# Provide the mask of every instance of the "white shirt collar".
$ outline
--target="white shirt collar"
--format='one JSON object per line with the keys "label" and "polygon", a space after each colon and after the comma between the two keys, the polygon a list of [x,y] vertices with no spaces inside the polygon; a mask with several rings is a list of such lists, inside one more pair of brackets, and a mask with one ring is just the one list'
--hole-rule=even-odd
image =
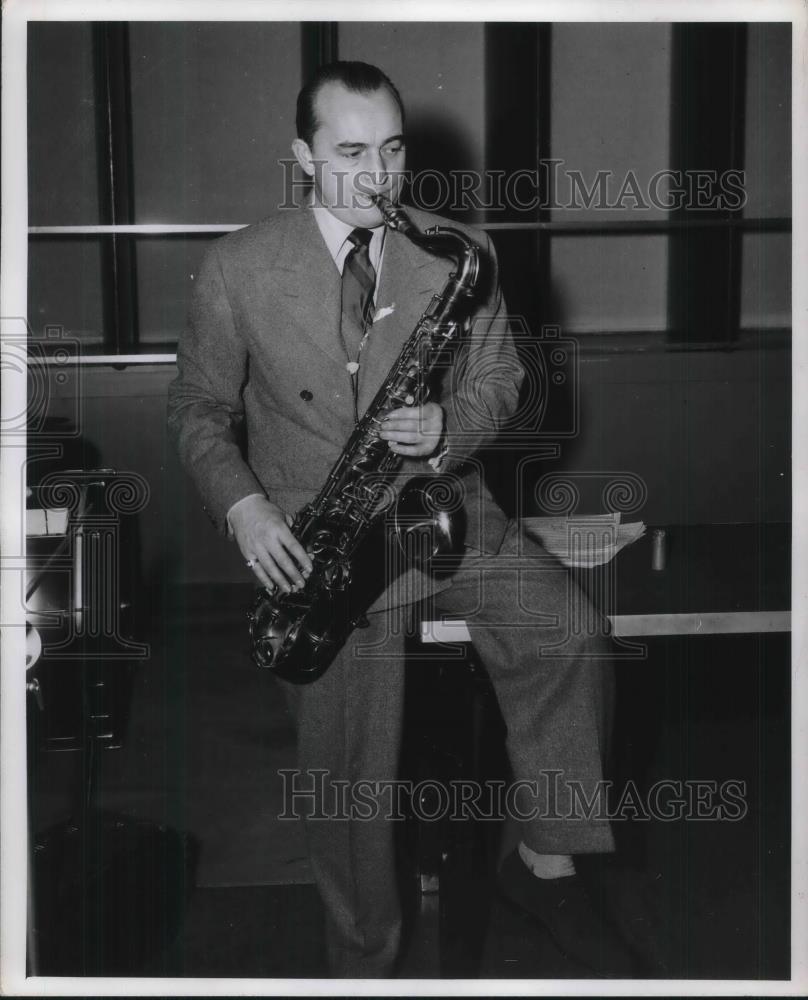
{"label": "white shirt collar", "polygon": [[[331,256],[341,274],[345,260],[353,245],[348,238],[355,227],[338,219],[312,196],[311,208],[318,226]],[[369,257],[377,275],[377,287],[380,273],[384,242],[385,226],[381,225],[371,230],[372,236],[369,248]]]}

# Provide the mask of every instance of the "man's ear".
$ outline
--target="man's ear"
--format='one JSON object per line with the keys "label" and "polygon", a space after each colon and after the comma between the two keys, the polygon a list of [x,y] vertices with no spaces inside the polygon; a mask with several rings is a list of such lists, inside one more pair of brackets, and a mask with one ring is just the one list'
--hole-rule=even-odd
{"label": "man's ear", "polygon": [[296,159],[305,173],[311,178],[314,174],[314,166],[312,154],[308,144],[300,138],[295,138],[290,146]]}

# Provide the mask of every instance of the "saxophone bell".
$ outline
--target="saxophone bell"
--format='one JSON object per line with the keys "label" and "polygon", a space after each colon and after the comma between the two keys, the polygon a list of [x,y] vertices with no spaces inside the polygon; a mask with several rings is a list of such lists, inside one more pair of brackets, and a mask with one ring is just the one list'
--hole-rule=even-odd
{"label": "saxophone bell", "polygon": [[396,500],[393,512],[393,530],[396,543],[408,562],[440,577],[454,563],[452,558],[462,554],[466,530],[463,483],[458,478],[450,476],[418,475],[409,480]]}

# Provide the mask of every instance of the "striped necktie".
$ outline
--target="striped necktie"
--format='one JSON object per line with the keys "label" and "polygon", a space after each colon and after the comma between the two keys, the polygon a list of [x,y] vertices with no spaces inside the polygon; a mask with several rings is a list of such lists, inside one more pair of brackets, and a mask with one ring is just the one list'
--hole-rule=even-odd
{"label": "striped necktie", "polygon": [[371,320],[373,296],[376,280],[376,274],[369,257],[369,246],[372,236],[372,231],[362,228],[356,228],[347,236],[353,246],[345,259],[342,276],[342,329],[346,347],[354,359],[358,353],[359,346]]}

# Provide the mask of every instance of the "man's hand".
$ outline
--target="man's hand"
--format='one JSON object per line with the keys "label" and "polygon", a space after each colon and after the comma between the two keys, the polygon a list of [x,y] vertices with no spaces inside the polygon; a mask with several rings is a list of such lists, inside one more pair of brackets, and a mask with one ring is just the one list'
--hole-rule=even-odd
{"label": "man's hand", "polygon": [[401,455],[411,457],[423,457],[431,455],[436,449],[442,436],[444,424],[444,411],[438,404],[430,402],[420,407],[403,407],[390,411],[380,425],[380,437],[389,442],[390,450]]}
{"label": "man's hand", "polygon": [[230,522],[235,538],[246,561],[251,562],[253,571],[262,584],[272,590],[277,587],[286,592],[303,587],[312,570],[312,560],[290,531],[291,517],[264,497],[256,495],[248,497],[234,508],[230,515]]}

